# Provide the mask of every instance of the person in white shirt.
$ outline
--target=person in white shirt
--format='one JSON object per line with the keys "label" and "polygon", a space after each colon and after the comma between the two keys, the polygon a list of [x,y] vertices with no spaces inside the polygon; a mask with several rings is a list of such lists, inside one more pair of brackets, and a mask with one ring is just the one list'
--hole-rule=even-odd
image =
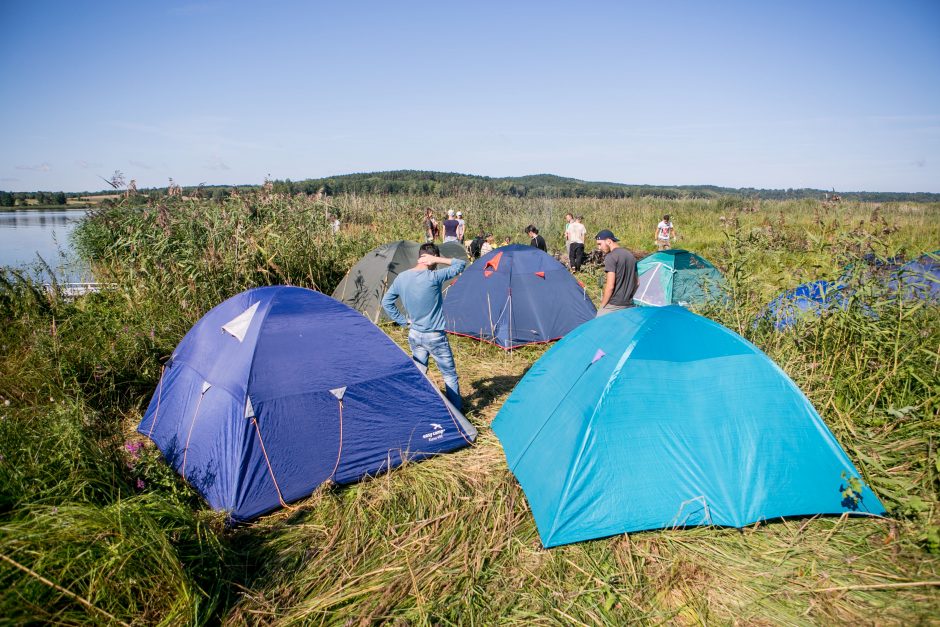
{"label": "person in white shirt", "polygon": [[490,252],[495,249],[494,242],[494,237],[491,233],[486,235],[485,239],[481,247],[480,256],[486,255]]}
{"label": "person in white shirt", "polygon": [[466,224],[461,211],[457,211],[456,216],[458,224],[457,229],[457,237],[459,242],[464,243],[465,236]]}
{"label": "person in white shirt", "polygon": [[655,239],[658,250],[670,249],[670,241],[676,238],[675,229],[671,221],[671,215],[667,214],[663,216],[662,221],[657,225]]}
{"label": "person in white shirt", "polygon": [[569,243],[569,263],[572,270],[576,272],[580,271],[582,265],[584,260],[584,242],[586,235],[586,228],[583,224],[583,216],[578,216],[569,223],[569,227],[566,233]]}
{"label": "person in white shirt", "polygon": [[571,240],[569,234],[572,225],[574,221],[574,216],[570,213],[565,213],[565,222],[564,233],[566,248],[566,252],[570,261],[571,255]]}

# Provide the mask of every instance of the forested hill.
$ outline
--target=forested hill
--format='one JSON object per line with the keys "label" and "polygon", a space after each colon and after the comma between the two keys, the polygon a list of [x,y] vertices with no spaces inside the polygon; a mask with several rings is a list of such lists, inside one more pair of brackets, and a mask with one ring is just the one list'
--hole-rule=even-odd
{"label": "forested hill", "polygon": [[[314,193],[321,189],[331,195],[344,193],[429,194],[446,196],[464,192],[484,192],[521,197],[586,197],[609,198],[641,197],[684,198],[708,198],[729,197],[776,199],[825,198],[834,192],[818,189],[777,189],[731,188],[703,185],[658,186],[586,181],[547,174],[532,175],[517,177],[491,177],[429,171],[399,170],[394,171],[350,174],[298,181],[274,181],[275,189],[282,191]],[[879,202],[902,201],[940,202],[940,193],[848,192],[837,191],[843,199]]]}
{"label": "forested hill", "polygon": [[[314,194],[321,190],[328,195],[349,193],[370,194],[424,194],[447,196],[472,192],[534,198],[570,198],[575,197],[604,198],[655,197],[668,199],[733,197],[738,198],[779,200],[808,198],[824,200],[836,194],[845,200],[876,202],[940,202],[940,193],[909,193],[827,190],[807,188],[784,189],[733,188],[705,185],[659,186],[587,181],[548,174],[542,174],[514,177],[491,177],[430,171],[399,170],[393,171],[349,174],[298,181],[271,180],[274,191],[293,194],[300,193]],[[123,173],[115,172],[122,180],[122,184],[102,192],[0,192],[0,208],[37,205],[65,205],[68,199],[90,198],[123,192]],[[180,189],[183,195],[221,199],[229,195],[233,185],[202,185],[197,187],[186,186]],[[138,194],[156,197],[166,195],[168,188],[139,188]],[[260,185],[237,185],[242,189],[259,189]]]}

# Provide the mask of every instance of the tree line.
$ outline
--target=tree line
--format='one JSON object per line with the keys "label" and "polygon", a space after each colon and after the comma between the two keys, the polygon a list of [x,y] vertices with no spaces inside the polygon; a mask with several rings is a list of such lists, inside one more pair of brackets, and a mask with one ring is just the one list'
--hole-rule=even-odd
{"label": "tree line", "polygon": [[[266,180],[265,185],[241,185],[236,188],[246,191],[264,189],[283,194],[332,195],[351,194],[428,195],[446,197],[469,193],[485,193],[522,198],[590,198],[613,199],[648,197],[667,199],[718,199],[723,198],[781,200],[797,200],[804,199],[829,200],[838,197],[844,200],[867,202],[940,202],[940,193],[927,193],[830,191],[811,188],[764,189],[760,188],[733,188],[705,185],[658,186],[586,181],[547,174],[512,177],[492,177],[432,171],[399,170],[383,172],[358,173],[297,181],[286,179]],[[28,204],[27,199],[35,200],[42,205],[65,205],[67,198],[115,193],[111,191],[98,193],[28,192],[0,192],[0,207],[10,207]],[[230,196],[235,186],[217,185],[176,188],[183,196],[209,198],[220,202]],[[155,200],[168,195],[169,187],[134,190],[132,194]]]}
{"label": "tree line", "polygon": [[[704,185],[657,186],[651,185],[635,185],[607,182],[592,182],[546,174],[512,177],[492,177],[428,171],[401,170],[395,171],[352,174],[296,181],[290,179],[273,181],[275,191],[294,194],[299,193],[314,194],[321,190],[328,195],[349,193],[370,194],[414,194],[450,196],[471,192],[489,193],[526,198],[618,198],[651,197],[669,199],[713,199],[731,197],[746,199],[790,200],[809,199],[826,200],[836,195],[834,191],[809,188],[787,189],[735,188]],[[940,202],[940,194],[931,193],[859,192],[848,191],[837,194],[843,199],[869,202]]]}
{"label": "tree line", "polygon": [[68,196],[65,192],[49,192],[45,191],[33,192],[14,192],[0,191],[0,207],[7,207],[26,206],[32,204],[27,201],[32,200],[37,201],[33,204],[44,205],[66,205]]}

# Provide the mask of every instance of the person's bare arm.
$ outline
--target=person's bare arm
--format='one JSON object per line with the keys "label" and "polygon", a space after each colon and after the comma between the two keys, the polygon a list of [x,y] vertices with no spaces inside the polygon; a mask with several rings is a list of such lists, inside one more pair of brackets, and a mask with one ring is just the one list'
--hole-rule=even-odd
{"label": "person's bare arm", "polygon": [[616,274],[613,272],[606,272],[606,280],[600,308],[602,308],[607,305],[612,295],[614,290]]}

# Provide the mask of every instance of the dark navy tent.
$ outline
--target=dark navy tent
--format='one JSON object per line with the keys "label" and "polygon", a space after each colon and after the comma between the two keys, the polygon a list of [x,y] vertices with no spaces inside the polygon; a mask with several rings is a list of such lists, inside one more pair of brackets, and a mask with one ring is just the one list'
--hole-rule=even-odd
{"label": "dark navy tent", "polygon": [[519,480],[531,508],[544,547],[648,529],[708,525],[739,527],[785,516],[850,513],[883,515],[885,510],[807,398],[777,365],[756,347],[723,326],[676,306],[627,309],[599,318],[572,331],[529,369],[491,424],[503,447],[509,468]]}
{"label": "dark navy tent", "polygon": [[801,319],[810,319],[817,318],[825,313],[846,309],[849,302],[849,291],[842,283],[820,280],[802,284],[779,295],[767,305],[761,317],[770,321],[776,330],[783,330],[794,325]]}
{"label": "dark navy tent", "polygon": [[472,264],[447,291],[443,307],[448,332],[489,342],[508,349],[527,344],[546,342],[558,339],[579,325],[595,317],[596,310],[584,288],[559,261],[537,248],[525,245],[509,245],[492,251]]}
{"label": "dark navy tent", "polygon": [[138,429],[158,445],[168,462],[205,497],[213,508],[228,511],[234,520],[247,520],[308,495],[323,482],[349,483],[413,460],[463,447],[475,439],[476,431],[443,397],[403,350],[358,312],[323,294],[302,288],[278,286],[248,290],[213,308],[193,326],[174,351]]}

